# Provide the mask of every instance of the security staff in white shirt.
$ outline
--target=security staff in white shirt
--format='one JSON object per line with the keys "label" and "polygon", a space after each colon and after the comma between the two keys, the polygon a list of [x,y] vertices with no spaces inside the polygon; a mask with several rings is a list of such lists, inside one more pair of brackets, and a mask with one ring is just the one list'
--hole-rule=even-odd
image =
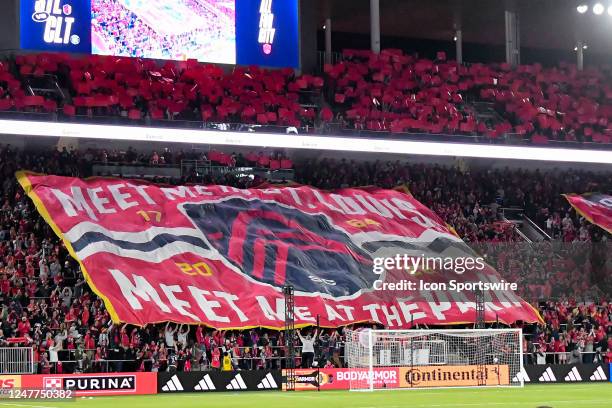
{"label": "security staff in white shirt", "polygon": [[301,356],[302,368],[310,368],[312,365],[314,357],[314,344],[317,338],[318,334],[318,330],[315,330],[313,337],[309,334],[303,337],[300,330],[297,331],[299,337],[302,344],[302,351]]}

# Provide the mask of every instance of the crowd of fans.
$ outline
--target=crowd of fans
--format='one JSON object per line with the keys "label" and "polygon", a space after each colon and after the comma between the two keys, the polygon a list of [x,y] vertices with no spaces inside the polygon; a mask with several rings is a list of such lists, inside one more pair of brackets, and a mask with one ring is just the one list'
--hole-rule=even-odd
{"label": "crowd of fans", "polygon": [[[508,169],[488,170],[468,169],[461,165],[453,167],[395,162],[355,162],[350,160],[322,159],[295,164],[297,182],[329,189],[362,185],[376,185],[387,188],[405,184],[416,198],[435,211],[468,243],[482,245],[481,249],[503,276],[518,282],[527,300],[561,298],[540,306],[546,325],[536,327],[527,346],[537,361],[537,353],[566,351],[566,357],[555,357],[557,362],[569,362],[577,349],[582,359],[590,359],[598,348],[601,358],[612,358],[608,353],[609,317],[612,311],[601,279],[610,278],[610,263],[596,266],[591,251],[581,251],[581,245],[609,245],[607,235],[580,221],[559,194],[566,192],[611,191],[609,175],[572,170],[558,170],[547,172]],[[0,346],[15,344],[34,346],[39,372],[157,370],[191,370],[221,367],[224,358],[230,358],[232,368],[279,368],[288,343],[282,332],[255,329],[247,331],[216,331],[201,327],[150,325],[143,328],[113,325],[102,301],[91,292],[74,260],[46,223],[39,217],[32,204],[15,181],[14,170],[25,169],[52,174],[88,176],[94,160],[150,163],[154,160],[176,165],[186,158],[203,156],[167,150],[144,153],[131,149],[124,151],[89,150],[82,152],[72,149],[41,151],[24,151],[4,145],[0,149],[1,196],[3,200],[0,210],[0,289],[1,319]],[[507,227],[500,208],[517,205],[545,227],[549,214],[563,214],[562,228],[587,229],[587,233],[573,234],[571,240],[561,232],[562,242],[528,245],[520,242],[513,226]],[[342,330],[326,330],[317,337],[321,366],[342,366]],[[223,182],[243,186],[242,181],[223,178]],[[572,299],[587,298],[593,302],[583,303]],[[554,252],[546,245],[562,245]],[[239,162],[247,158],[228,154]],[[296,337],[296,347],[303,343]],[[220,182],[212,177],[207,182]]]}
{"label": "crowd of fans", "polygon": [[[510,133],[543,144],[549,140],[610,143],[612,132],[609,123],[612,119],[612,89],[610,85],[612,73],[608,67],[578,71],[575,65],[563,64],[553,68],[544,68],[538,64],[520,66],[514,69],[508,64],[472,64],[458,67],[455,61],[447,61],[445,53],[439,53],[436,60],[421,59],[393,49],[376,54],[369,51],[345,50],[343,61],[325,68],[334,103],[344,109],[342,120],[346,127],[376,131],[459,134],[469,135],[480,134],[496,139]],[[489,115],[483,120],[470,102],[491,102],[499,118]]]}
{"label": "crowd of fans", "polygon": [[605,302],[598,304],[579,305],[574,301],[568,301],[558,302],[550,301],[540,305],[540,310],[547,325],[537,327],[533,335],[527,337],[524,342],[524,348],[526,363],[537,364],[556,363],[563,364],[612,362],[612,337],[610,333],[610,318],[612,314],[612,304]]}
{"label": "crowd of fans", "polygon": [[[202,122],[220,124],[217,129],[230,124],[256,124],[260,126],[276,125],[291,128],[314,125],[317,114],[313,101],[320,92],[324,82],[322,78],[306,75],[296,77],[292,69],[268,70],[257,67],[236,67],[230,72],[225,72],[220,66],[200,64],[193,60],[166,63],[160,67],[154,60],[111,57],[96,55],[76,59],[70,56],[61,54],[34,54],[22,56],[16,56],[14,60],[0,65],[0,87],[6,82],[6,92],[1,94],[0,110],[24,110],[30,112],[57,112],[57,106],[61,105],[61,112],[68,120],[78,115],[93,120],[107,120],[115,118],[124,118],[143,123],[154,121],[177,121],[202,124]],[[46,100],[41,96],[27,97],[16,77],[20,77],[29,85],[37,76],[52,75],[62,88],[70,90],[64,99],[56,93],[49,94]]]}
{"label": "crowd of fans", "polygon": [[[76,115],[87,117],[121,117],[142,123],[150,121],[182,120],[186,126],[189,122],[226,124],[234,123],[301,128],[301,131],[336,132],[344,129],[351,132],[379,132],[462,135],[481,141],[497,139],[513,142],[547,143],[553,141],[610,144],[612,135],[612,93],[609,68],[594,68],[578,71],[574,65],[562,64],[554,68],[544,68],[537,64],[512,68],[506,64],[482,64],[458,65],[441,53],[433,60],[415,57],[396,50],[386,50],[377,55],[367,51],[346,50],[337,65],[325,65],[322,76],[305,75],[297,76],[292,69],[267,70],[256,67],[234,67],[231,71],[190,60],[160,64],[140,57],[154,50],[145,47],[159,47],[154,32],[138,36],[147,40],[136,46],[130,32],[153,31],[117,1],[99,0],[99,7],[118,8],[116,20],[96,23],[93,31],[114,38],[119,54],[139,57],[129,58],[94,56],[77,57],[55,54],[35,54],[15,57],[0,64],[0,110],[11,110],[59,113],[70,119]],[[69,89],[69,95],[30,96],[25,93],[27,83],[45,75],[53,75],[62,89]],[[168,58],[170,45],[164,45],[164,58]],[[191,7],[200,1],[183,2]],[[123,26],[134,26],[133,30],[123,30]],[[225,17],[226,9],[217,11]],[[202,7],[209,14],[211,7]]]}

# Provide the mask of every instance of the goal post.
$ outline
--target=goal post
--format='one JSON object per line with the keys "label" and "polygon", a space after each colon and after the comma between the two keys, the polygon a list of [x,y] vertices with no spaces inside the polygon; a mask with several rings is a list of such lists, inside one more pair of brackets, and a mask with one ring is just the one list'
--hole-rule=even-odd
{"label": "goal post", "polygon": [[346,331],[345,356],[350,372],[350,390],[372,391],[381,389],[452,387],[507,387],[524,385],[523,364],[522,329],[488,329],[390,330],[361,329]]}

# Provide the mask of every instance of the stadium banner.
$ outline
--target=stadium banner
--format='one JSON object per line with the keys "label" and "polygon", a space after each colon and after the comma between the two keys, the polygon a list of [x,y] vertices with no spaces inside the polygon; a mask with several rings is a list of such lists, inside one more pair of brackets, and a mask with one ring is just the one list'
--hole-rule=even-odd
{"label": "stadium banner", "polygon": [[527,364],[524,368],[512,381],[517,383],[521,378],[526,383],[562,383],[585,382],[605,382],[609,381],[612,375],[609,371],[608,364],[555,364],[539,365]]}
{"label": "stadium banner", "polygon": [[161,0],[20,0],[20,47],[25,50],[34,50],[170,60],[185,60],[189,59],[222,64],[260,65],[272,67],[299,67],[298,12],[298,0],[187,0],[168,2]]}
{"label": "stadium banner", "polygon": [[248,391],[263,391],[276,390],[280,389],[282,378],[280,370],[244,370],[242,371],[209,371],[177,372],[173,373],[165,372],[158,373],[157,378],[157,393],[163,393],[190,392],[225,392]]}
{"label": "stadium banner", "polygon": [[[537,311],[513,292],[493,268],[477,259],[477,255],[454,234],[436,214],[405,192],[372,188],[348,189],[326,192],[305,186],[277,187],[244,190],[218,185],[163,186],[137,181],[100,178],[82,179],[18,172],[18,179],[40,213],[64,242],[71,255],[79,261],[87,282],[104,301],[113,321],[139,325],[168,321],[191,324],[203,324],[222,329],[255,327],[284,328],[284,285],[292,285],[295,291],[295,322],[298,327],[314,325],[320,315],[320,326],[336,327],[357,322],[378,322],[389,328],[408,328],[415,324],[465,324],[475,320],[475,286],[484,289],[486,320],[508,323],[541,321]],[[392,264],[402,257],[414,267]],[[441,261],[430,268],[422,267],[430,259]]]}
{"label": "stadium banner", "polygon": [[582,195],[570,194],[564,195],[565,197],[578,213],[592,223],[600,227],[610,233],[612,233],[612,196],[598,193],[587,193]]}
{"label": "stadium banner", "polygon": [[[329,368],[322,368],[318,370],[315,367],[310,369],[295,369],[295,374],[296,378],[295,387],[295,391],[324,390],[349,390],[351,381],[364,381],[368,379],[369,375],[369,369]],[[398,388],[400,383],[399,378],[399,368],[395,367],[374,367],[373,372],[374,388]],[[283,381],[282,389],[286,391],[286,380]],[[283,369],[283,379],[286,379],[287,371]]]}
{"label": "stadium banner", "polygon": [[21,375],[21,387],[25,389],[53,389],[74,390],[77,397],[84,396],[138,395],[153,394],[157,394],[157,374],[150,372],[139,372],[135,373],[99,373],[85,374],[81,373],[77,374],[43,374]]}
{"label": "stadium banner", "polygon": [[479,370],[479,366],[475,365],[453,366],[426,366],[404,367],[399,369],[400,387],[403,388],[453,387],[472,386],[476,386],[483,384],[488,386],[505,385],[510,385],[510,373],[509,366],[505,364],[483,366],[484,371]]}
{"label": "stadium banner", "polygon": [[21,388],[21,375],[0,375],[0,389],[13,388]]}

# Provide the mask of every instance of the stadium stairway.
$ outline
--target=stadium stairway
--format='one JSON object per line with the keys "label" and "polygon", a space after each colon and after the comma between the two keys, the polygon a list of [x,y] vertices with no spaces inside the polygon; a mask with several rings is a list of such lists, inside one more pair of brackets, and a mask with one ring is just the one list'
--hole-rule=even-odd
{"label": "stadium stairway", "polygon": [[550,241],[553,239],[532,220],[524,214],[522,209],[504,209],[503,214],[503,220],[509,222],[513,223],[516,227],[518,234],[526,241],[530,243],[546,241]]}
{"label": "stadium stairway", "polygon": [[493,103],[487,102],[472,102],[469,103],[472,107],[477,121],[479,122],[487,123],[489,128],[494,128],[498,124],[503,123],[503,119],[495,109]]}

